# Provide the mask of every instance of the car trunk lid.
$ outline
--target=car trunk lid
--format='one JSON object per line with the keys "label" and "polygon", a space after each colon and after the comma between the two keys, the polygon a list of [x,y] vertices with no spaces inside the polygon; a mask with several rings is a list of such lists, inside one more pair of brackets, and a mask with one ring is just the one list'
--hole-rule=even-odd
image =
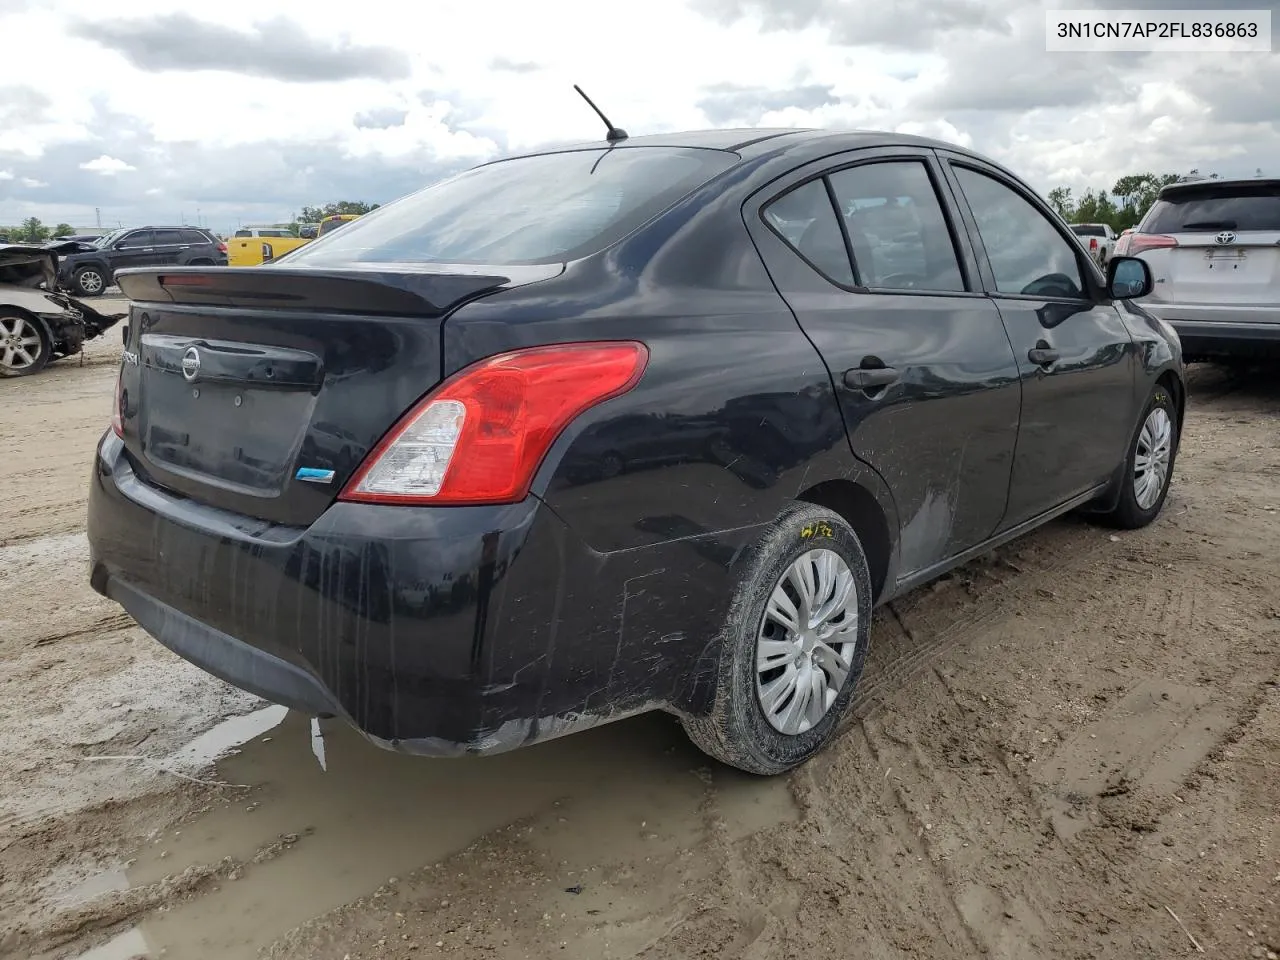
{"label": "car trunk lid", "polygon": [[121,272],[118,282],[133,302],[121,378],[124,442],[132,465],[144,480],[200,502],[262,520],[298,526],[309,525],[327,508],[368,451],[407,408],[441,380],[440,324],[456,306],[490,293],[555,276],[562,265],[490,268],[431,264],[336,270],[279,267],[150,269]]}

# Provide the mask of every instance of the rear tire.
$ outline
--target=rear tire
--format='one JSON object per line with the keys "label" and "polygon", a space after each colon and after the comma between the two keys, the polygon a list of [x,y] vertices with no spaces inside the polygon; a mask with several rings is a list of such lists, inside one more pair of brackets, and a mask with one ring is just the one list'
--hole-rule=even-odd
{"label": "rear tire", "polygon": [[0,309],[0,377],[17,377],[34,375],[44,369],[52,358],[52,346],[45,328],[31,316],[8,309]]}
{"label": "rear tire", "polygon": [[1180,427],[1177,407],[1169,390],[1162,385],[1157,385],[1148,401],[1126,456],[1117,505],[1103,516],[1104,521],[1123,529],[1139,529],[1151,523],[1161,512],[1170,487],[1180,438]]}
{"label": "rear tire", "polygon": [[73,285],[77,294],[82,297],[89,297],[100,296],[106,289],[108,284],[106,276],[102,270],[95,266],[88,266],[77,269],[73,276]]}
{"label": "rear tire", "polygon": [[[855,531],[834,512],[805,502],[790,505],[763,535],[746,567],[732,600],[721,636],[721,651],[714,706],[707,716],[681,718],[686,734],[704,753],[726,764],[759,775],[777,775],[808,761],[832,740],[847,709],[864,665],[870,637],[872,590],[866,557]],[[799,625],[800,631],[785,627],[784,619]],[[806,590],[814,603],[805,603]]]}

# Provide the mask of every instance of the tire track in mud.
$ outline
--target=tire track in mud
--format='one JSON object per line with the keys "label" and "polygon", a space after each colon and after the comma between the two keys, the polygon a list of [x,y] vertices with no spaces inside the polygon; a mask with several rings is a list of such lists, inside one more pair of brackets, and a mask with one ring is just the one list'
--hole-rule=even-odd
{"label": "tire track in mud", "polygon": [[[1011,577],[990,579],[990,585],[961,611],[938,597],[939,588],[925,586],[894,600],[877,611],[881,629],[874,633],[869,664],[851,704],[850,717],[873,716],[882,709],[892,691],[927,669],[938,657],[983,635],[1008,616],[1009,608],[1051,578],[1061,577],[1064,572],[1086,569],[1090,560],[1112,544],[1105,530],[1068,519],[995,551],[995,563],[1012,563],[1004,558],[1011,553],[1019,554],[1020,562],[1010,567]],[[941,589],[955,586],[955,580],[981,572],[989,574],[993,561],[989,555],[958,569],[951,580],[938,581]],[[1032,566],[1024,554],[1033,551],[1048,555]],[[876,650],[888,646],[888,652],[877,659]]]}

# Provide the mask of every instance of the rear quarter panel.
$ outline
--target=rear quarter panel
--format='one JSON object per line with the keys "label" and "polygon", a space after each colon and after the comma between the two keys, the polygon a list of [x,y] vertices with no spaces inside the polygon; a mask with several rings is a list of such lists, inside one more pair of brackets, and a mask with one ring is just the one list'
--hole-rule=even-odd
{"label": "rear quarter panel", "polygon": [[[446,375],[482,357],[524,346],[588,340],[637,339],[647,344],[651,357],[636,388],[586,412],[555,441],[534,480],[533,493],[555,512],[593,559],[547,571],[559,585],[545,655],[602,680],[586,703],[657,704],[678,712],[702,712],[710,704],[723,644],[719,641],[730,599],[763,531],[787,505],[826,480],[858,483],[876,499],[895,543],[898,517],[880,478],[852,457],[828,370],[771,284],[739,214],[741,196],[690,199],[656,224],[596,257],[574,264],[559,278],[479,300],[447,319],[442,337]],[[502,603],[530,610],[542,610],[535,596],[509,596]]]}
{"label": "rear quarter panel", "polygon": [[[643,379],[632,391],[586,412],[558,438],[539,471],[533,488],[595,549],[604,552],[634,549],[682,538],[767,524],[789,502],[814,485],[835,478],[863,480],[870,471],[851,456],[829,371],[772,284],[738,211],[753,182],[747,163],[682,202],[607,252],[574,264],[559,278],[486,298],[462,308],[446,322],[443,335],[444,375],[483,357],[518,347],[582,340],[635,339],[645,342],[651,354]],[[623,471],[612,478],[603,475],[609,453],[622,461]]]}

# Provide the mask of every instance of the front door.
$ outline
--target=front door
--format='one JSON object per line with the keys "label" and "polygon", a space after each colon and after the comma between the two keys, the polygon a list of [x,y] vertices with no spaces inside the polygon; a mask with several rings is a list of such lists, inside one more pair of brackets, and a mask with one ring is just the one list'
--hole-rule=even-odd
{"label": "front door", "polygon": [[117,240],[112,250],[111,263],[114,270],[157,265],[154,243],[154,232],[150,229],[137,229]]}
{"label": "front door", "polygon": [[952,155],[947,162],[953,185],[962,199],[962,211],[977,236],[984,284],[1003,316],[1017,360],[1022,387],[1022,412],[1008,508],[1001,529],[1007,529],[1084,494],[1109,480],[1123,461],[1136,420],[1134,385],[1138,361],[1136,347],[1115,305],[1105,297],[1102,279],[1050,211],[1029,191],[995,169]]}
{"label": "front door", "polygon": [[940,165],[931,153],[913,148],[856,151],[804,167],[754,196],[743,212],[775,284],[829,367],[854,454],[878,472],[893,493],[901,522],[899,576],[921,572],[988,538],[1004,516],[1019,416],[1018,369],[996,305],[980,291],[973,251],[939,197]]}

